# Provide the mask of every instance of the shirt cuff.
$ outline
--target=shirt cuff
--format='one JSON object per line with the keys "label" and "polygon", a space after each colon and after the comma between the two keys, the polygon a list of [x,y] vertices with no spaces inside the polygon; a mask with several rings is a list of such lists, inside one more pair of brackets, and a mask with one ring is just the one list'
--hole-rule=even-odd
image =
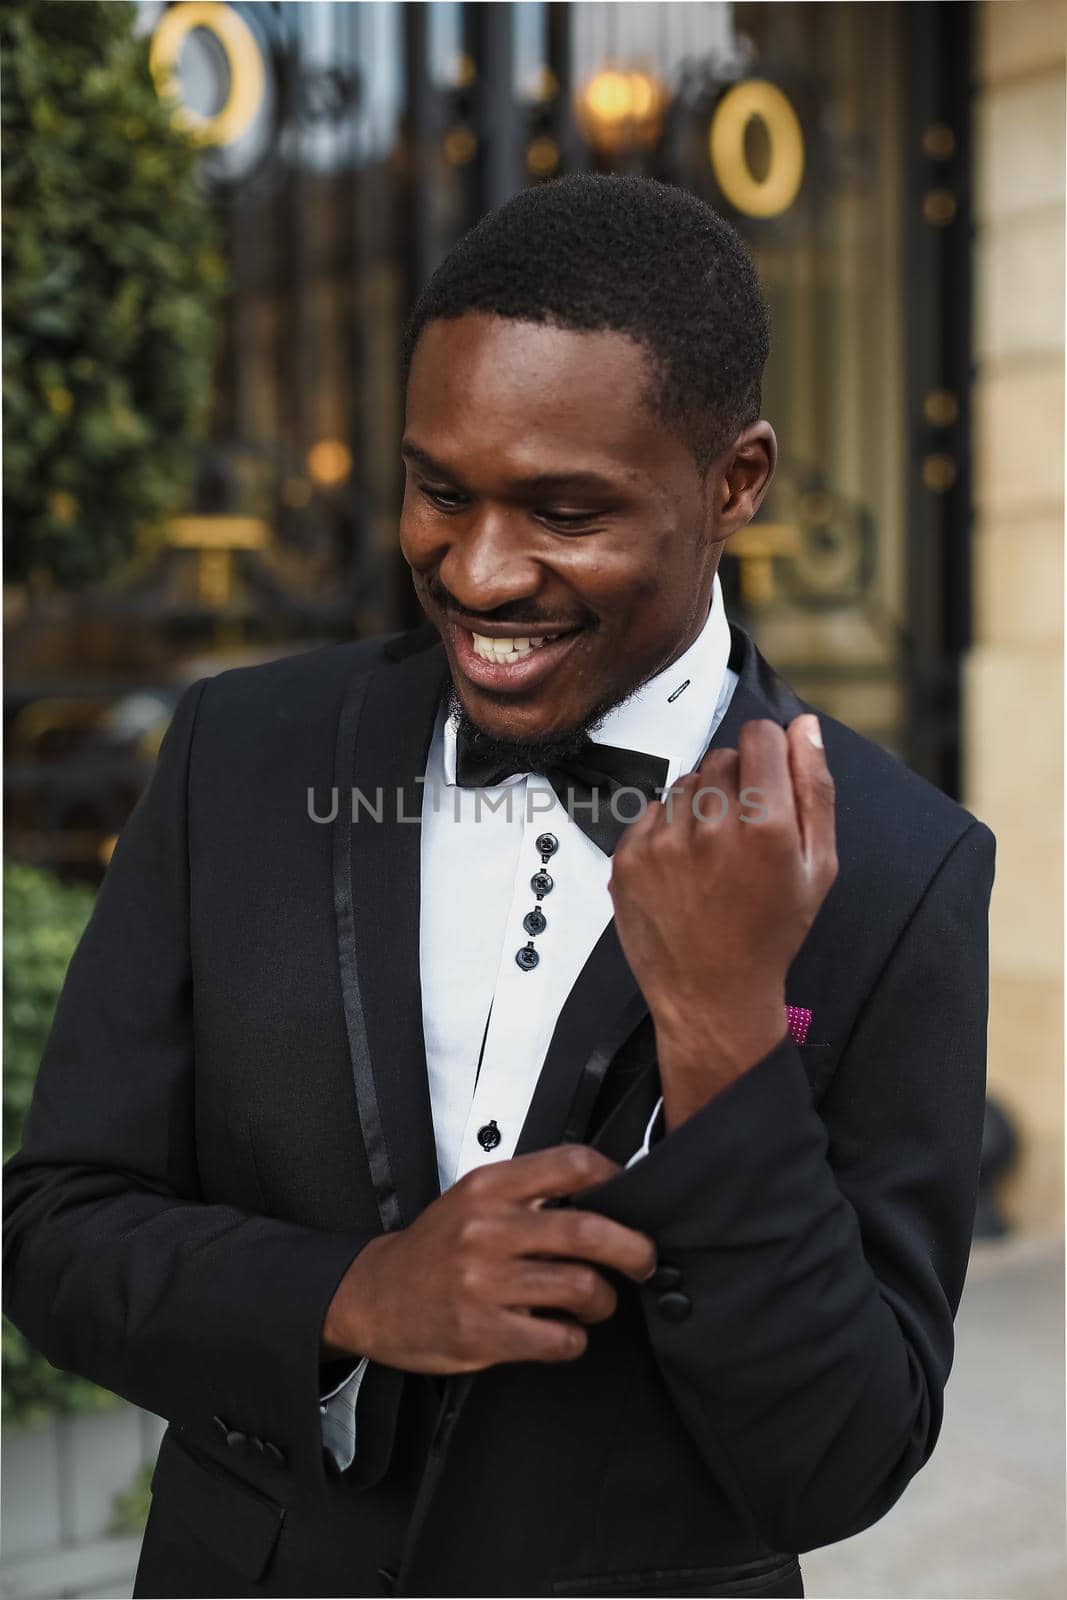
{"label": "shirt cuff", "polygon": [[663,1106],[663,1097],[660,1096],[646,1127],[641,1147],[631,1157],[626,1164],[627,1169],[633,1166],[649,1153],[653,1129],[661,1114]]}
{"label": "shirt cuff", "polygon": [[319,1407],[323,1445],[330,1453],[340,1471],[345,1472],[355,1458],[356,1444],[356,1405],[361,1384],[370,1360],[364,1357],[351,1373],[329,1393],[320,1397]]}

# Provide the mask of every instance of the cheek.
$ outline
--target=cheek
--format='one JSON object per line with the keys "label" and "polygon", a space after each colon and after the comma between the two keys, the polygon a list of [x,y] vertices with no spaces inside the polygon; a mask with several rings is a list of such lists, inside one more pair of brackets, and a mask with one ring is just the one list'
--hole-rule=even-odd
{"label": "cheek", "polygon": [[398,530],[401,553],[410,566],[416,567],[428,561],[433,544],[422,507],[411,492],[406,492],[401,507]]}

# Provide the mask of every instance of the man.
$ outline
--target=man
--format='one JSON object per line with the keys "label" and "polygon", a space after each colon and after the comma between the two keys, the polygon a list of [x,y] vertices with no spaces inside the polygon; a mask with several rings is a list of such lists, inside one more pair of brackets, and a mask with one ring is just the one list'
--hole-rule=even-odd
{"label": "man", "polygon": [[803,1595],[797,1552],[855,1534],[887,1512],[936,1444],[973,1219],[983,1112],[987,912],[994,844],[986,827],[863,738],[805,708],[725,616],[716,571],[726,540],[757,513],[775,466],[775,434],[759,414],[767,319],[752,266],[735,234],[692,195],[646,180],[577,176],[525,193],[490,215],[445,259],[415,310],[407,337],[402,546],[430,626],[411,635],[325,649],[196,683],[181,700],[150,787],[122,836],[62,996],[21,1151],[8,1172],[9,1313],[48,1356],[168,1418],[136,1589],[139,1595]]}

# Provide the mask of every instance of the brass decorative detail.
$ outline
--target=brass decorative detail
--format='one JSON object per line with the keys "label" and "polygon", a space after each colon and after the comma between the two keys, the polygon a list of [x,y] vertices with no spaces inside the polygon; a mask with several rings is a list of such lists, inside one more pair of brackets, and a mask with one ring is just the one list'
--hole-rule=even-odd
{"label": "brass decorative detail", "polygon": [[949,189],[936,188],[928,191],[924,196],[922,205],[923,215],[926,221],[933,226],[943,227],[949,225],[956,217],[958,206],[955,196]]}
{"label": "brass decorative detail", "polygon": [[[201,144],[219,146],[234,144],[247,130],[260,110],[265,90],[265,70],[262,55],[254,35],[245,20],[231,6],[210,0],[188,0],[165,10],[151,38],[149,63],[159,94],[177,97],[176,117]],[[210,33],[225,55],[229,83],[226,101],[216,113],[207,116],[181,103],[177,72],[182,49],[189,34],[198,28]]]}
{"label": "brass decorative detail", "polygon": [[[713,112],[708,137],[709,156],[714,175],[727,200],[744,215],[763,218],[781,215],[794,203],[802,183],[805,169],[805,147],[802,129],[794,107],[779,86],[762,79],[749,79],[733,85],[722,97]],[[771,148],[768,169],[763,178],[757,178],[751,170],[745,150],[745,132],[753,117],[763,122]]]}
{"label": "brass decorative detail", "polygon": [[957,398],[950,390],[933,390],[926,395],[923,402],[923,413],[925,421],[932,427],[944,428],[952,426],[958,420],[959,410]]}
{"label": "brass decorative detail", "polygon": [[958,474],[956,462],[951,456],[943,453],[931,453],[924,458],[921,471],[923,484],[930,492],[945,493],[955,485]]}
{"label": "brass decorative detail", "polygon": [[952,129],[944,123],[936,123],[927,127],[922,134],[922,148],[925,155],[934,160],[948,160],[956,151],[956,138]]}

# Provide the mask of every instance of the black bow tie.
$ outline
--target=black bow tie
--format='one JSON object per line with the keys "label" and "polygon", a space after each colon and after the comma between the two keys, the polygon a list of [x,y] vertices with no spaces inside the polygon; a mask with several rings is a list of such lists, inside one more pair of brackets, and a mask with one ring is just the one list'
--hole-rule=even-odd
{"label": "black bow tie", "polygon": [[[606,854],[611,855],[627,825],[645,808],[633,793],[614,798],[620,790],[636,790],[648,800],[658,798],[656,791],[665,784],[669,763],[667,759],[587,740],[578,755],[565,763],[539,768],[574,822]],[[510,777],[530,769],[490,759],[478,752],[462,729],[457,733],[456,758],[456,783],[463,788],[494,787]]]}

